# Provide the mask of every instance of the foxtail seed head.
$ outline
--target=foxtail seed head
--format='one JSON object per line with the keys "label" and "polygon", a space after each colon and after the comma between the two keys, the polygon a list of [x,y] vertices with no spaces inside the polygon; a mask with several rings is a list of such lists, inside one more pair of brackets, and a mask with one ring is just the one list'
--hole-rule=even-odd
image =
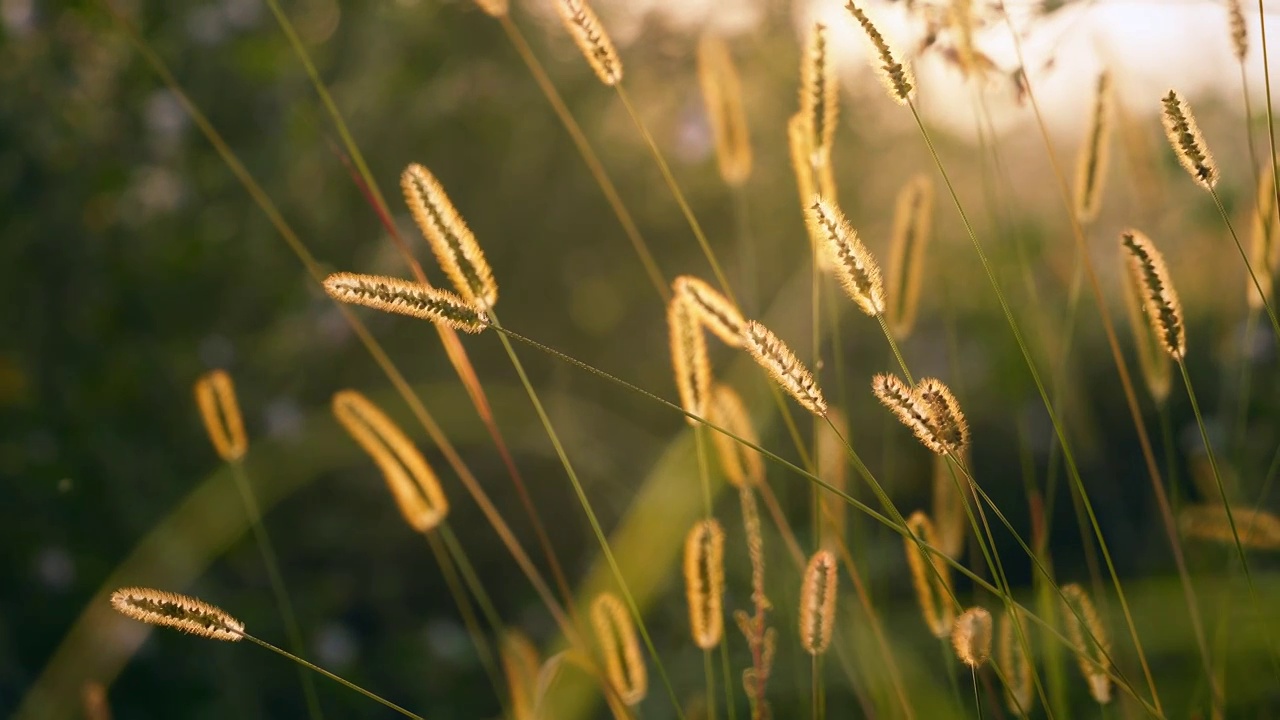
{"label": "foxtail seed head", "polygon": [[534,720],[537,695],[537,687],[541,666],[541,662],[537,648],[523,632],[513,629],[506,629],[502,634],[499,648],[500,660],[507,680],[514,720]]}
{"label": "foxtail seed head", "polygon": [[1088,682],[1092,698],[1101,705],[1111,701],[1110,658],[1110,645],[1107,633],[1089,597],[1079,585],[1074,583],[1063,586],[1061,590],[1065,603],[1063,614],[1068,636],[1077,649],[1076,656],[1082,673]]}
{"label": "foxtail seed head", "polygon": [[[671,356],[676,383],[683,409],[690,414],[700,417],[706,417],[706,404],[710,392],[711,374],[707,351],[705,336],[689,302],[680,295],[674,295],[669,302],[667,315]],[[697,421],[686,415],[686,421],[691,425],[697,425]]]}
{"label": "foxtail seed head", "polygon": [[1248,38],[1247,29],[1240,0],[1227,0],[1228,21],[1232,43],[1233,54],[1238,61],[1244,61],[1248,53]]}
{"label": "foxtail seed head", "polygon": [[383,276],[348,273],[333,273],[324,280],[324,289],[334,300],[426,320],[447,326],[462,332],[477,333],[486,328],[489,324],[482,311],[453,293],[416,282]]}
{"label": "foxtail seed head", "polygon": [[845,7],[862,28],[879,58],[879,63],[875,67],[885,88],[893,99],[900,104],[909,104],[914,85],[914,79],[909,67],[899,62],[885,39],[863,10],[851,0]]}
{"label": "foxtail seed head", "polygon": [[958,658],[971,668],[976,668],[986,662],[990,655],[993,635],[992,618],[988,611],[980,607],[974,607],[967,610],[956,619],[951,635],[952,643]]}
{"label": "foxtail seed head", "polygon": [[[711,436],[725,479],[732,485],[739,488],[757,486],[765,480],[765,469],[762,458],[757,451],[718,431],[712,431]],[[759,445],[759,438],[751,424],[750,415],[740,397],[730,386],[717,383],[712,387],[707,419],[744,440]]]}
{"label": "foxtail seed head", "polygon": [[[951,633],[955,619],[950,567],[944,560],[922,549],[916,540],[904,537],[904,546],[913,584],[924,620],[929,629],[936,637],[943,638]],[[938,539],[933,524],[925,513],[917,511],[906,520],[906,527],[918,540],[934,548],[939,548]]]}
{"label": "foxtail seed head", "polygon": [[404,519],[415,531],[426,532],[433,529],[447,516],[449,505],[436,475],[419,450],[391,419],[363,395],[354,390],[343,390],[335,394],[332,401],[332,409],[336,419],[359,445],[369,454],[379,468]]}
{"label": "foxtail seed head", "polygon": [[760,366],[767,370],[776,382],[801,405],[814,414],[824,417],[828,407],[823,395],[812,374],[783,342],[766,327],[755,321],[748,321],[743,332],[744,346]]}
{"label": "foxtail seed head", "polygon": [[738,348],[742,347],[742,330],[746,321],[733,303],[703,280],[691,275],[680,275],[673,282],[673,294],[685,300],[689,309],[699,323],[731,347]]}
{"label": "foxtail seed head", "polygon": [[684,552],[684,573],[692,636],[695,643],[701,649],[708,650],[718,645],[723,635],[724,549],[724,532],[716,519],[706,519],[695,524],[687,534]]}
{"label": "foxtail seed head", "polygon": [[844,215],[834,203],[815,196],[811,201],[809,217],[812,233],[823,240],[829,258],[846,293],[866,315],[876,317],[884,313],[886,305],[883,282],[879,266]]}
{"label": "foxtail seed head", "polygon": [[1113,110],[1110,74],[1105,71],[1098,76],[1093,108],[1090,118],[1086,142],[1077,159],[1075,198],[1075,212],[1080,222],[1085,223],[1091,222],[1097,217],[1109,162],[1109,142]]}
{"label": "foxtail seed head", "polygon": [[906,338],[914,327],[918,312],[926,254],[932,233],[932,218],[934,191],[932,182],[927,175],[921,174],[911,179],[900,191],[897,198],[888,267],[886,313],[889,326],[899,339]]}
{"label": "foxtail seed head", "polygon": [[610,37],[601,25],[595,13],[585,0],[557,0],[557,5],[562,22],[573,37],[580,50],[601,82],[607,86],[617,85],[622,79],[623,68]]}
{"label": "foxtail seed head", "polygon": [[[1215,503],[1187,506],[1180,510],[1178,519],[1181,532],[1189,538],[1232,544],[1238,540],[1242,547],[1259,550],[1280,550],[1280,518],[1271,513],[1246,507],[1231,507],[1231,519],[1222,504]],[[1231,520],[1235,522],[1235,534],[1232,530]]]}
{"label": "foxtail seed head", "polygon": [[483,310],[494,306],[498,296],[497,285],[486,259],[473,234],[448,197],[441,183],[423,166],[413,163],[406,168],[401,177],[401,184],[406,202],[421,232],[431,248],[441,268],[448,276],[459,295],[472,305]]}
{"label": "foxtail seed head", "polygon": [[804,119],[806,135],[812,155],[811,162],[815,167],[829,159],[838,115],[838,82],[830,54],[828,28],[823,23],[813,23],[807,36],[801,69],[800,112]]}
{"label": "foxtail seed head", "polygon": [[957,455],[969,446],[969,429],[964,415],[960,408],[958,401],[948,387],[937,378],[921,378],[913,392],[928,410],[928,425],[931,431],[932,441],[937,447],[934,452]]}
{"label": "foxtail seed head", "polygon": [[[1030,636],[1025,630],[1025,624],[1020,620],[1021,611],[1011,614],[1006,609],[1002,614],[998,632],[997,652],[1000,666],[1005,674],[1006,684],[1005,695],[1008,707],[1014,713],[1024,717],[1030,714],[1034,699],[1033,672],[1034,668],[1031,660],[1024,651],[1024,647],[1015,630],[1022,629],[1021,636],[1025,642],[1030,643]],[[1015,628],[1015,618],[1019,627]]]}
{"label": "foxtail seed head", "polygon": [[835,556],[828,550],[819,550],[811,558],[805,571],[801,589],[799,615],[799,629],[802,647],[811,655],[820,655],[825,653],[831,642],[836,620],[837,579],[837,566]]}
{"label": "foxtail seed head", "polygon": [[1167,137],[1179,161],[1196,182],[1207,190],[1212,190],[1216,183],[1218,175],[1215,163],[1189,106],[1171,89],[1161,100],[1163,108],[1162,118]]}
{"label": "foxtail seed head", "polygon": [[[1256,203],[1251,225],[1252,229],[1249,256],[1250,267],[1254,268],[1258,284],[1268,299],[1272,294],[1272,275],[1280,261],[1280,240],[1277,236],[1278,225],[1274,183],[1274,166],[1271,160],[1266,159],[1260,171],[1256,195]],[[1252,283],[1247,283],[1247,298],[1250,309],[1262,310],[1266,302]]]}
{"label": "foxtail seed head", "polygon": [[706,33],[699,42],[697,53],[698,73],[709,124],[715,139],[718,165],[722,180],[731,187],[740,187],[751,176],[753,157],[742,94],[741,81],[728,46],[722,38]]}
{"label": "foxtail seed head", "polygon": [[644,698],[647,692],[647,672],[631,616],[622,602],[612,593],[605,592],[597,596],[591,606],[591,621],[600,645],[605,664],[606,677],[622,702],[627,705],[634,705]]}
{"label": "foxtail seed head", "polygon": [[247,440],[231,377],[224,370],[216,369],[200,377],[194,385],[194,393],[207,434],[218,455],[226,462],[235,462],[242,458],[247,449]]}
{"label": "foxtail seed head", "polygon": [[1133,281],[1141,290],[1144,309],[1153,331],[1159,339],[1165,351],[1175,360],[1179,361],[1186,355],[1186,335],[1181,306],[1163,258],[1150,239],[1140,232],[1132,229],[1121,233],[1121,245],[1128,252],[1130,273]]}
{"label": "foxtail seed head", "polygon": [[111,596],[111,604],[115,610],[132,619],[149,624],[169,627],[192,634],[212,639],[235,642],[241,640],[244,635],[244,624],[221,609],[193,597],[149,588],[127,587],[116,590]]}

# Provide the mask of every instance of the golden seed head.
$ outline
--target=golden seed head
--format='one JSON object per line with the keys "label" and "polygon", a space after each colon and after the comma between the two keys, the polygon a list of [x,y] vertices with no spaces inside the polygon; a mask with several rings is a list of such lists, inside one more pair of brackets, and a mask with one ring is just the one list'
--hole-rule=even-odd
{"label": "golden seed head", "polygon": [[[765,469],[762,458],[757,451],[718,431],[711,431],[711,437],[726,480],[735,487],[754,487],[763,482],[765,477]],[[712,388],[707,418],[710,422],[727,430],[743,440],[759,445],[759,438],[751,424],[750,415],[740,397],[729,385],[717,383]]]}
{"label": "golden seed head", "polygon": [[838,81],[830,53],[828,30],[823,23],[814,23],[808,32],[801,68],[800,99],[800,110],[811,155],[811,162],[815,167],[829,159],[838,117]]}
{"label": "golden seed head", "polygon": [[235,462],[243,457],[247,449],[247,440],[241,415],[231,377],[224,370],[216,369],[200,377],[194,385],[194,393],[205,429],[216,452],[225,462]]}
{"label": "golden seed head", "polygon": [[[669,301],[667,314],[670,348],[675,379],[682,406],[685,411],[698,417],[706,417],[706,406],[711,384],[711,373],[704,333],[689,302],[677,294]],[[685,418],[690,425],[698,425],[697,421],[690,417]]]}
{"label": "golden seed head", "polygon": [[413,163],[406,168],[401,177],[401,184],[406,202],[422,234],[430,246],[442,270],[446,273],[458,294],[473,306],[485,310],[494,306],[498,296],[497,284],[485,257],[473,234],[448,197],[441,183],[423,166]]}
{"label": "golden seed head", "polygon": [[1163,258],[1150,239],[1137,230],[1127,230],[1121,234],[1121,245],[1128,252],[1130,276],[1133,282],[1141,289],[1144,309],[1153,331],[1159,339],[1165,351],[1175,360],[1181,360],[1186,355],[1186,335],[1181,306]]}
{"label": "golden seed head", "polygon": [[1109,639],[1101,620],[1087,594],[1079,585],[1074,583],[1062,586],[1061,590],[1064,601],[1063,615],[1068,637],[1076,648],[1077,660],[1082,673],[1088,682],[1091,694],[1096,702],[1103,704],[1110,703],[1111,693],[1109,672],[1111,667]]}
{"label": "golden seed head", "polygon": [[508,684],[511,702],[512,714],[515,720],[533,720],[537,701],[539,677],[542,664],[536,647],[526,634],[516,629],[507,629],[502,634],[499,649],[500,659]]}
{"label": "golden seed head", "polygon": [[888,323],[895,336],[902,339],[910,335],[916,321],[923,282],[923,271],[927,250],[932,234],[932,219],[934,188],[929,176],[921,174],[911,179],[900,191],[897,198],[888,267],[886,311]]}
{"label": "golden seed head", "polygon": [[1189,106],[1171,89],[1168,94],[1162,98],[1163,113],[1162,118],[1167,137],[1179,161],[1195,181],[1207,190],[1212,190],[1216,183],[1218,175],[1215,163]]}
{"label": "golden seed head", "polygon": [[830,551],[820,550],[811,557],[804,575],[801,590],[799,616],[799,629],[802,647],[811,655],[824,654],[831,642],[836,621],[837,569],[836,559]]}
{"label": "golden seed head", "polygon": [[1090,116],[1089,127],[1084,146],[1078,155],[1076,173],[1075,212],[1080,222],[1087,223],[1097,218],[1109,163],[1109,143],[1112,115],[1112,98],[1110,74],[1105,71],[1098,76],[1093,108]]}
{"label": "golden seed head", "polygon": [[969,433],[967,423],[956,399],[947,386],[935,378],[922,378],[913,390],[894,374],[880,374],[873,377],[872,384],[873,392],[883,405],[894,413],[903,424],[907,426],[928,449],[941,455],[960,456],[969,445]]}
{"label": "golden seed head", "polygon": [[917,511],[906,520],[906,527],[916,539],[904,538],[904,547],[913,584],[925,623],[931,632],[941,639],[951,633],[955,618],[950,567],[943,559],[923,550],[917,540],[931,547],[940,549],[934,525],[925,513]]}
{"label": "golden seed head", "polygon": [[699,323],[731,347],[742,348],[742,329],[746,321],[733,303],[703,280],[691,275],[680,275],[673,282],[673,295],[685,300]]}
{"label": "golden seed head", "polygon": [[[759,608],[769,608],[771,605],[765,593],[765,582],[764,578],[765,562],[762,529],[753,489],[749,486],[742,486],[738,490],[744,530],[747,541],[749,559],[752,569],[752,602]],[[746,633],[750,639],[751,633]]]}
{"label": "golden seed head", "polygon": [[607,86],[613,86],[621,82],[623,71],[621,61],[609,36],[600,23],[594,11],[585,0],[557,0],[557,6],[563,23],[574,39],[580,50],[601,82]]}
{"label": "golden seed head", "polygon": [[827,413],[827,404],[813,376],[783,342],[766,327],[755,321],[748,321],[743,332],[744,346],[760,366],[767,370],[778,384],[785,390],[802,406],[820,417]]}
{"label": "golden seed head", "polygon": [[1240,0],[1227,0],[1228,19],[1232,43],[1233,53],[1237,60],[1243,62],[1248,53],[1248,38],[1247,29]]}
{"label": "golden seed head", "polygon": [[720,37],[705,33],[699,43],[697,51],[698,73],[709,124],[715,139],[718,165],[722,180],[731,187],[738,187],[744,184],[751,175],[753,158],[742,93],[741,81],[728,46]]}
{"label": "golden seed head", "polygon": [[[1232,544],[1238,540],[1242,547],[1259,550],[1280,550],[1280,518],[1271,513],[1242,506],[1232,506],[1230,519],[1221,503],[1186,506],[1179,511],[1179,525],[1183,534],[1190,538]],[[1234,534],[1231,525],[1233,519],[1235,526]]]}
{"label": "golden seed head", "polygon": [[111,604],[116,611],[135,620],[149,624],[169,627],[188,633],[212,639],[235,642],[241,640],[244,635],[244,624],[223,610],[193,597],[149,588],[127,587],[116,590],[111,596]]}
{"label": "golden seed head", "polygon": [[875,66],[883,84],[892,98],[901,105],[909,103],[914,87],[914,79],[909,67],[899,62],[885,39],[863,10],[851,0],[845,7],[862,28],[879,58],[879,64]]}
{"label": "golden seed head", "polygon": [[[1250,267],[1254,268],[1258,285],[1268,299],[1272,294],[1272,275],[1280,261],[1280,241],[1277,237],[1278,221],[1274,187],[1274,164],[1267,158],[1260,169],[1256,197],[1256,204],[1251,220],[1251,240],[1249,254]],[[1251,283],[1246,283],[1248,305],[1253,310],[1262,310],[1265,304],[1264,297],[1258,293],[1258,289]]]}
{"label": "golden seed head", "polygon": [[345,303],[360,305],[383,311],[405,315],[444,325],[463,332],[478,333],[490,324],[482,311],[453,293],[416,282],[383,276],[349,273],[333,273],[324,280],[324,289],[334,299]]}
{"label": "golden seed head", "polygon": [[[1024,650],[1023,640],[1029,645],[1031,638],[1020,618],[1021,611],[1011,615],[1006,609],[1002,614],[999,626],[997,650],[1000,666],[1004,672],[1006,681],[1005,694],[1007,705],[1012,712],[1024,717],[1030,714],[1034,700],[1033,669],[1032,662]],[[1014,631],[1021,628],[1021,642],[1018,633]],[[1017,617],[1018,629],[1014,624]]]}
{"label": "golden seed head", "polygon": [[449,505],[438,478],[417,447],[389,417],[363,395],[354,390],[343,390],[335,394],[332,401],[332,410],[336,419],[359,445],[369,454],[382,473],[390,491],[405,521],[417,532],[426,532],[438,526],[448,514]]}
{"label": "golden seed head", "polygon": [[718,645],[723,635],[724,553],[724,532],[716,519],[707,519],[698,522],[692,527],[686,538],[683,569],[690,616],[691,632],[696,645],[705,651]]}
{"label": "golden seed head", "polygon": [[980,607],[974,607],[967,610],[956,619],[951,635],[952,643],[958,658],[965,664],[972,668],[976,668],[986,662],[990,655],[993,635],[992,618],[988,611]]}
{"label": "golden seed head", "polygon": [[600,645],[605,664],[606,677],[622,702],[627,705],[634,705],[644,698],[647,692],[647,672],[632,619],[625,605],[612,593],[605,592],[597,596],[590,607],[591,621]]}
{"label": "golden seed head", "polygon": [[845,292],[865,314],[874,317],[881,315],[886,307],[883,282],[879,266],[841,210],[832,202],[815,196],[811,201],[809,217],[812,233],[822,239],[829,258]]}

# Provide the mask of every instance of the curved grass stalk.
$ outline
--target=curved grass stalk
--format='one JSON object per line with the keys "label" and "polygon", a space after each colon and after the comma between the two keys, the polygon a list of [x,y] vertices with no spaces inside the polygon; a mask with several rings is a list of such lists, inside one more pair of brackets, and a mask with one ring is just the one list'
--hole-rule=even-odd
{"label": "curved grass stalk", "polygon": [[[527,488],[493,416],[490,405],[467,354],[453,329],[437,325],[437,329],[450,361],[464,385],[506,468],[525,512],[530,520],[542,552],[571,616],[577,621],[575,608],[567,580],[541,520],[528,493]],[[420,265],[390,219],[389,208],[382,193],[332,96],[322,81],[312,59],[278,0],[265,0],[294,52],[303,66],[313,87],[329,115],[358,174],[362,187],[400,254],[418,281],[427,284],[427,280]]]}
{"label": "curved grass stalk", "polygon": [[1248,253],[1243,247],[1216,190],[1209,187],[1209,192],[1220,215],[1229,232],[1231,237],[1241,256],[1250,279],[1262,300],[1263,305],[1272,326],[1277,341],[1280,342],[1280,323],[1272,306],[1272,301],[1265,293],[1248,257]]}

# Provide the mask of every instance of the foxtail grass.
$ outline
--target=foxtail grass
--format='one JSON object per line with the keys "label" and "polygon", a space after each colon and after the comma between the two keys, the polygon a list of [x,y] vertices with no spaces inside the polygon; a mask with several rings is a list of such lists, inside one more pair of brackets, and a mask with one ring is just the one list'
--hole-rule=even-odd
{"label": "foxtail grass", "polygon": [[715,142],[717,164],[722,179],[729,187],[740,188],[750,178],[753,164],[753,155],[743,98],[741,80],[728,45],[722,38],[705,33],[697,46],[697,62],[698,76],[708,120]]}

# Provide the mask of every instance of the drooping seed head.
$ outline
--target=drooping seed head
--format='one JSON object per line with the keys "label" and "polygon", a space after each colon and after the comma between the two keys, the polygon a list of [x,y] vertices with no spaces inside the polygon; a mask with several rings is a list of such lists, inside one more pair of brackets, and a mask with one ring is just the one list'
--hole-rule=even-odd
{"label": "drooping seed head", "polygon": [[897,60],[897,56],[889,46],[886,40],[860,6],[851,0],[844,6],[863,29],[879,60],[878,64],[873,62],[884,86],[892,98],[901,105],[909,103],[914,87],[914,79],[909,67]]}
{"label": "drooping seed head", "polygon": [[[675,379],[682,406],[685,411],[697,417],[706,417],[706,405],[710,391],[711,375],[704,332],[689,302],[679,295],[674,295],[669,302],[667,314],[670,350]],[[697,425],[697,421],[686,415],[686,421],[691,425]]]}
{"label": "drooping seed head", "polygon": [[[726,480],[735,487],[755,487],[764,481],[765,469],[762,458],[757,451],[718,431],[711,431],[711,437]],[[743,440],[759,445],[759,438],[751,422],[750,415],[739,395],[728,385],[718,383],[713,385],[707,411],[709,421],[727,430]]]}
{"label": "drooping seed head", "polygon": [[822,198],[814,197],[811,202],[809,217],[811,232],[822,239],[833,267],[846,293],[865,314],[874,317],[881,315],[886,308],[883,282],[879,266],[844,215],[834,203]]}
{"label": "drooping seed head", "polygon": [[1079,585],[1074,583],[1062,586],[1061,590],[1064,600],[1063,615],[1068,637],[1076,648],[1076,657],[1082,673],[1088,682],[1091,694],[1096,702],[1106,704],[1111,701],[1110,658],[1110,644],[1107,633],[1089,597]]}
{"label": "drooping seed head", "polygon": [[[1002,614],[999,627],[997,651],[1000,666],[1003,671],[1006,683],[1005,694],[1007,705],[1012,712],[1024,717],[1029,715],[1034,701],[1033,668],[1032,661],[1025,652],[1023,642],[1030,643],[1030,636],[1026,631],[1026,625],[1020,620],[1021,611],[1011,615],[1006,609]],[[1015,628],[1015,618],[1019,627]]]}
{"label": "drooping seed head", "polygon": [[1075,198],[1075,213],[1081,223],[1093,222],[1099,211],[1109,163],[1109,143],[1113,112],[1110,73],[1105,71],[1098,76],[1093,106],[1084,145],[1077,158]]}
{"label": "drooping seed head", "polygon": [[901,340],[910,334],[916,321],[923,282],[923,270],[932,233],[932,218],[934,191],[932,182],[927,175],[921,174],[911,179],[900,191],[897,198],[888,266],[886,312],[888,324],[895,335]]}
{"label": "drooping seed head", "polygon": [[647,692],[647,671],[631,616],[626,607],[614,594],[606,592],[597,596],[591,606],[591,620],[604,660],[606,677],[622,702],[627,705],[634,705],[644,698]]}
{"label": "drooping seed head", "polygon": [[354,390],[343,390],[335,394],[332,401],[332,410],[336,419],[359,445],[369,454],[382,473],[390,491],[405,521],[417,532],[426,532],[435,528],[448,514],[449,505],[438,478],[424,457],[414,444],[386,414],[363,395]]}
{"label": "drooping seed head", "polygon": [[801,590],[799,616],[799,629],[802,648],[811,655],[820,655],[826,652],[832,640],[836,618],[837,580],[837,566],[835,557],[830,551],[820,550],[811,557],[804,574]]}
{"label": "drooping seed head", "polygon": [[684,299],[698,322],[732,348],[742,348],[742,330],[746,321],[733,303],[703,280],[691,275],[680,275],[673,282],[673,295]]}
{"label": "drooping seed head", "polygon": [[974,607],[967,610],[956,619],[951,635],[952,644],[959,659],[971,668],[976,668],[986,662],[990,655],[993,635],[992,618],[988,611],[980,607]]}
{"label": "drooping seed head", "polygon": [[241,640],[244,635],[244,624],[221,609],[193,597],[150,588],[126,587],[117,590],[111,594],[111,606],[123,615],[144,623],[172,628],[211,639],[234,642]]}
{"label": "drooping seed head", "polygon": [[828,411],[826,401],[813,375],[784,343],[766,327],[755,321],[748,321],[744,328],[743,336],[744,346],[760,366],[767,370],[776,382],[802,406],[820,417]]}
{"label": "drooping seed head", "polygon": [[812,156],[811,162],[815,167],[829,159],[838,115],[838,80],[831,57],[827,27],[821,22],[812,24],[807,35],[801,69],[800,98],[800,113],[804,119],[805,131]]}
{"label": "drooping seed head", "polygon": [[684,552],[684,573],[692,636],[695,644],[701,649],[708,650],[718,645],[723,635],[724,553],[724,533],[719,523],[714,519],[706,519],[695,524],[687,534]]}
{"label": "drooping seed head", "polygon": [[324,280],[324,289],[334,300],[426,320],[469,333],[478,333],[490,324],[482,311],[453,293],[416,282],[383,276],[348,273],[333,273]]}
{"label": "drooping seed head", "polygon": [[622,80],[623,72],[621,61],[609,36],[600,23],[598,18],[586,0],[557,0],[557,6],[563,24],[573,37],[580,50],[601,82],[607,86],[617,85]]}
{"label": "drooping seed head", "polygon": [[1142,291],[1143,307],[1153,331],[1159,339],[1166,353],[1176,361],[1180,361],[1186,355],[1186,334],[1180,302],[1174,288],[1162,255],[1144,234],[1136,230],[1127,230],[1121,234],[1121,245],[1128,254],[1130,275],[1133,281]]}
{"label": "drooping seed head", "polygon": [[218,455],[226,462],[236,462],[243,457],[247,449],[247,439],[232,380],[224,370],[216,369],[200,377],[194,385],[194,393],[207,434]]}
{"label": "drooping seed head", "polygon": [[1207,190],[1212,190],[1216,183],[1218,175],[1215,163],[1189,106],[1171,89],[1168,94],[1162,98],[1162,118],[1167,137],[1179,161],[1196,182]]}
{"label": "drooping seed head", "polygon": [[1172,386],[1172,363],[1159,329],[1148,318],[1145,310],[1146,292],[1142,277],[1132,272],[1132,258],[1126,249],[1121,247],[1117,256],[1122,265],[1120,272],[1124,288],[1123,297],[1128,323],[1133,338],[1141,375],[1150,395],[1157,405],[1162,405],[1167,399]]}
{"label": "drooping seed head", "polygon": [[[1181,509],[1178,518],[1180,530],[1186,537],[1222,543],[1233,544],[1238,540],[1242,547],[1258,550],[1280,550],[1280,518],[1269,512],[1242,506],[1232,506],[1230,519],[1223,505],[1214,503],[1188,506]],[[1231,526],[1233,520],[1235,527],[1234,534]]]}
{"label": "drooping seed head", "polygon": [[441,183],[423,166],[413,163],[402,173],[401,184],[406,202],[421,232],[431,248],[441,268],[449,278],[458,294],[472,305],[486,311],[495,305],[498,295],[497,285],[486,259],[472,232],[447,195]]}
{"label": "drooping seed head", "polygon": [[720,37],[705,33],[699,43],[697,53],[698,73],[709,124],[715,139],[718,165],[722,180],[731,187],[741,187],[751,175],[753,158],[742,94],[741,81],[728,46]]}
{"label": "drooping seed head", "polygon": [[917,511],[906,520],[906,527],[916,539],[904,538],[904,548],[914,587],[925,624],[936,637],[943,638],[952,632],[955,619],[950,567],[944,560],[923,550],[917,539],[930,547],[938,548],[938,539],[932,522],[925,513]]}

